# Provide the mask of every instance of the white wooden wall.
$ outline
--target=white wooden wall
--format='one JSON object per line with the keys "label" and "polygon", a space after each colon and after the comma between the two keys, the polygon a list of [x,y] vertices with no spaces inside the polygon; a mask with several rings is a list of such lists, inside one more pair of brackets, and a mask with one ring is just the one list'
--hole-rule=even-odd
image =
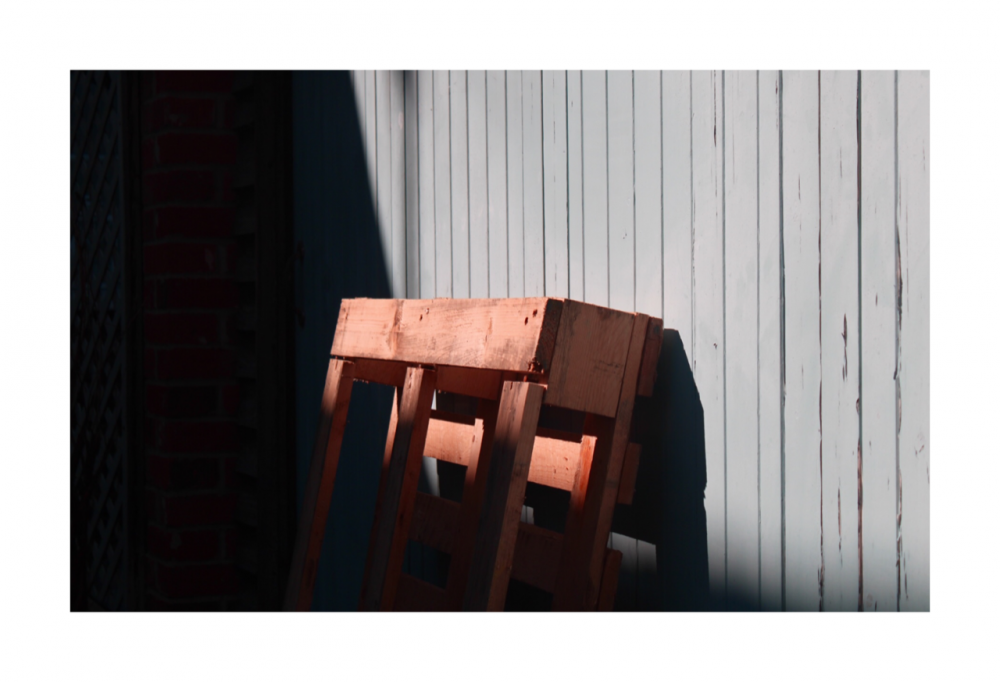
{"label": "white wooden wall", "polygon": [[[704,406],[709,583],[714,594],[769,610],[929,610],[929,75],[925,72],[356,72],[352,78],[391,293],[397,297],[481,297],[560,296],[659,316],[680,334]],[[621,588],[642,600],[637,580],[657,557],[652,545],[615,534],[611,543],[625,553]]]}

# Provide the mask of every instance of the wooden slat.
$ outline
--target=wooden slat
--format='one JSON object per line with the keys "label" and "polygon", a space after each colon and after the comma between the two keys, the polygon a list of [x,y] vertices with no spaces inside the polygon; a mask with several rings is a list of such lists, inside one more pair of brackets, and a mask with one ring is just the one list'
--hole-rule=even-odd
{"label": "wooden slat", "polygon": [[647,336],[643,351],[643,358],[640,373],[637,394],[644,397],[652,397],[657,377],[657,369],[663,337],[663,329],[662,320],[652,316],[647,331]]}
{"label": "wooden slat", "polygon": [[641,455],[641,446],[635,443],[629,443],[626,449],[622,470],[617,499],[617,503],[622,504],[632,504]]}
{"label": "wooden slat", "polygon": [[353,382],[354,367],[352,363],[331,359],[321,404],[319,423],[306,485],[285,600],[285,609],[305,611],[310,609],[322,544],[339,458]]}
{"label": "wooden slat", "polygon": [[861,76],[861,319],[861,450],[862,486],[860,503],[862,543],[861,553],[863,609],[867,611],[895,611],[898,582],[896,568],[897,512],[895,352],[896,348],[895,195],[895,84],[893,72],[863,72]]}
{"label": "wooden slat", "polygon": [[821,433],[820,413],[821,405],[820,347],[819,178],[819,146],[818,73],[814,72],[783,72],[783,235],[785,287],[785,359],[786,373],[785,426],[785,503],[787,512],[785,517],[786,605],[787,610],[814,611],[820,608],[822,574],[820,485]]}
{"label": "wooden slat", "polygon": [[634,310],[636,289],[635,266],[635,208],[633,148],[634,142],[632,73],[628,71],[609,71],[607,75],[607,122],[608,224],[607,255],[609,263],[609,306],[618,310]]}
{"label": "wooden slat", "polygon": [[466,610],[503,610],[516,542],[518,524],[524,497],[538,417],[545,388],[537,384],[518,382],[505,382],[498,413],[496,430],[491,451],[486,486],[469,573],[464,603]]}
{"label": "wooden slat", "polygon": [[[647,315],[635,315],[629,347],[628,359],[622,382],[616,420],[588,415],[589,433],[596,431],[597,440],[591,467],[582,467],[588,478],[572,493],[566,533],[566,546],[560,562],[558,583],[552,607],[557,610],[593,610],[599,593],[604,550],[608,540],[625,452],[627,448],[643,347],[649,319]],[[582,501],[580,493],[585,490]]]}
{"label": "wooden slat", "polygon": [[[469,396],[494,400],[498,399],[502,385],[503,372],[492,370],[484,370],[440,365],[435,368],[438,375],[436,384],[437,390]],[[356,369],[356,380],[395,386],[403,386],[408,365],[402,362],[362,359],[355,359]]]}
{"label": "wooden slat", "polygon": [[614,606],[617,589],[618,577],[623,557],[622,552],[615,550],[606,550],[602,576],[600,592],[597,604],[597,611],[611,611]]}
{"label": "wooden slat", "polygon": [[[542,71],[541,137],[543,153],[544,243],[539,240],[539,247],[543,251],[538,262],[544,264],[544,293],[550,296],[569,297],[568,262],[567,127],[567,75],[565,71]],[[532,288],[528,286],[527,291],[532,292]]]}
{"label": "wooden slat", "polygon": [[725,252],[725,369],[726,535],[726,593],[730,604],[744,604],[754,609],[759,607],[758,516],[757,323],[757,94],[756,73],[731,71],[725,73],[723,142],[724,146]]}
{"label": "wooden slat", "polygon": [[542,372],[552,366],[553,349],[562,306],[557,299],[534,298],[530,299],[491,299],[474,301],[453,299],[418,300],[376,299],[345,299],[342,303],[331,354],[351,358],[363,358],[524,372]]}
{"label": "wooden slat", "polygon": [[821,348],[823,449],[822,494],[824,579],[824,611],[857,611],[860,570],[858,559],[858,497],[859,389],[857,329],[858,313],[858,232],[856,208],[858,204],[857,105],[857,71],[820,73],[820,165],[822,289],[821,312],[822,344]]}
{"label": "wooden slat", "polygon": [[414,511],[409,533],[410,539],[448,554],[453,554],[460,521],[461,507],[459,503],[427,493],[418,492],[415,499]]}
{"label": "wooden slat", "polygon": [[433,612],[444,611],[446,603],[444,590],[423,580],[404,573],[400,575],[395,607],[395,611],[406,612]]}
{"label": "wooden slat", "polygon": [[401,571],[417,487],[424,444],[434,391],[435,375],[433,371],[417,368],[409,368],[405,385],[395,413],[396,419],[391,423],[387,446],[388,462],[384,463],[370,543],[361,604],[362,610],[392,610],[397,582]]}
{"label": "wooden slat", "polygon": [[764,610],[778,610],[782,608],[783,563],[782,554],[782,387],[781,383],[782,343],[780,248],[779,103],[778,72],[771,71],[759,73],[759,172],[759,326],[758,339],[759,361],[760,514],[760,563],[761,605]]}
{"label": "wooden slat", "polygon": [[583,177],[582,86],[582,75],[580,71],[567,71],[566,77],[567,173],[568,255],[569,260],[567,277],[569,285],[568,296],[573,299],[584,300],[584,233],[583,218],[584,212]]}
{"label": "wooden slat", "polygon": [[449,73],[450,89],[449,95],[450,111],[451,211],[452,245],[452,295],[457,298],[468,298],[470,294],[470,266],[469,165],[469,150],[466,84],[466,73],[462,71],[453,71]]}
{"label": "wooden slat", "polygon": [[535,296],[545,294],[545,239],[548,226],[544,222],[545,209],[543,196],[544,184],[543,178],[542,83],[541,72],[534,70],[522,72],[522,122],[523,128],[524,236],[524,288],[526,296]]}
{"label": "wooden slat", "polygon": [[[506,74],[506,120],[507,188],[506,192],[507,212],[508,296],[513,297],[525,297],[525,224],[526,212],[524,204],[526,188],[524,178],[522,105],[522,72],[509,70]],[[540,296],[543,292],[539,291],[530,295]]]}
{"label": "wooden slat", "polygon": [[583,300],[600,305],[609,305],[608,244],[608,203],[607,112],[606,73],[602,71],[583,71],[582,76],[582,92],[581,96],[582,116],[583,237],[584,241],[583,256],[584,279],[583,284]]}
{"label": "wooden slat", "polygon": [[899,197],[897,205],[899,245],[900,324],[899,329],[899,451],[900,569],[899,608],[903,611],[928,611],[930,606],[929,404],[930,395],[929,380],[929,294],[929,72],[902,71],[898,76],[898,121]]}

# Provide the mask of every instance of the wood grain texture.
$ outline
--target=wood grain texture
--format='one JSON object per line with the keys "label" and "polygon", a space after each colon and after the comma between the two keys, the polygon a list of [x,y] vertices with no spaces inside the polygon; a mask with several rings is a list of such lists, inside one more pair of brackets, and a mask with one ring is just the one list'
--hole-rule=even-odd
{"label": "wood grain texture", "polygon": [[782,609],[783,562],[782,549],[782,507],[783,499],[782,476],[782,353],[782,285],[780,255],[779,83],[777,71],[763,71],[759,73],[758,94],[759,157],[758,162],[759,257],[758,390],[760,461],[760,581],[761,606],[765,611]]}
{"label": "wood grain texture", "polygon": [[583,178],[582,80],[582,73],[578,71],[567,71],[566,77],[567,151],[567,213],[568,217],[569,297],[576,300],[584,300],[584,238],[583,217],[584,211]]}
{"label": "wood grain texture", "polygon": [[525,295],[536,296],[545,294],[545,259],[543,187],[542,98],[541,72],[537,71],[523,71],[522,76],[522,114],[524,151],[523,160],[524,200],[524,235],[523,246]]}
{"label": "wood grain texture", "polygon": [[582,111],[583,213],[583,251],[584,283],[583,300],[590,303],[607,306],[609,301],[608,188],[607,103],[606,83],[607,73],[600,71],[584,71],[582,75],[581,107]]}
{"label": "wood grain texture", "polygon": [[726,438],[726,595],[730,604],[746,604],[748,608],[759,608],[758,442],[757,305],[758,301],[757,220],[757,82],[756,72],[726,72],[724,118],[725,282],[725,332],[727,340],[725,354]]}
{"label": "wood grain texture", "polygon": [[332,359],[329,364],[326,382],[321,403],[319,423],[304,495],[285,599],[285,610],[309,611],[311,605],[327,518],[334,486],[353,383],[353,363]]}
{"label": "wood grain texture", "polygon": [[860,568],[858,560],[858,500],[859,390],[857,329],[858,311],[858,241],[857,218],[858,193],[857,152],[857,73],[836,71],[820,73],[820,135],[821,261],[823,268],[821,321],[822,335],[823,514],[824,610],[845,611],[857,609]]}
{"label": "wood grain texture", "polygon": [[361,610],[392,610],[394,606],[395,592],[402,569],[421,465],[422,454],[434,391],[434,371],[411,367],[407,371],[407,378],[396,409],[387,444],[388,462],[383,468],[370,543],[361,600]]}
{"label": "wood grain texture", "polygon": [[[501,389],[503,373],[499,371],[440,365],[436,367],[437,375],[437,390],[490,400],[497,400]],[[408,364],[402,362],[354,358],[356,380],[400,387],[404,386],[406,371]]]}
{"label": "wood grain texture", "polygon": [[449,91],[449,76],[447,71],[434,71],[433,76],[433,143],[434,147],[433,164],[434,179],[435,277],[435,297],[452,297],[452,277],[451,192],[451,145]]}
{"label": "wood grain texture", "polygon": [[863,608],[867,611],[893,611],[897,609],[896,525],[896,374],[895,171],[895,77],[893,72],[863,72],[861,78],[861,349],[861,424],[862,452],[861,551]]}
{"label": "wood grain texture", "polygon": [[785,484],[786,508],[795,511],[786,515],[786,606],[788,610],[813,611],[821,608],[823,579],[821,496],[822,426],[821,422],[820,321],[819,145],[818,76],[817,72],[784,72],[783,77],[783,129],[784,141],[783,206],[786,319]]}
{"label": "wood grain texture", "polygon": [[485,489],[469,574],[464,603],[465,610],[502,610],[512,567],[518,527],[530,463],[537,422],[545,389],[537,384],[518,382],[505,382],[498,413]]}
{"label": "wood grain texture", "polygon": [[899,609],[903,611],[928,611],[930,607],[930,574],[929,425],[930,420],[929,275],[929,72],[902,71],[898,76],[898,100],[899,198],[897,204],[897,220],[899,240],[899,265],[897,281],[899,288],[899,421],[898,450],[899,454],[900,564]]}
{"label": "wood grain texture", "polygon": [[482,71],[469,71],[467,75],[468,137],[468,168],[470,229],[469,248],[470,298],[486,298],[490,296],[490,260],[488,226],[487,147],[486,74]]}
{"label": "wood grain texture", "polygon": [[632,76],[631,71],[609,71],[607,75],[607,138],[608,247],[609,307],[620,310],[634,310],[636,282],[635,273],[635,222],[633,101]]}
{"label": "wood grain texture", "polygon": [[541,135],[543,154],[544,243],[539,244],[544,270],[543,291],[548,296],[569,297],[569,260],[567,152],[567,73],[563,71],[542,71]]}
{"label": "wood grain texture", "polygon": [[467,77],[465,71],[452,71],[449,75],[450,79],[451,187],[452,253],[452,295],[457,298],[470,298],[470,224],[469,147],[468,126]]}
{"label": "wood grain texture", "polygon": [[692,341],[690,355],[692,369],[704,410],[707,481],[705,499],[710,589],[721,597],[725,591],[725,554],[726,546],[725,477],[724,320],[723,161],[722,74],[715,72],[694,72],[692,76],[692,215],[693,221],[692,244]]}
{"label": "wood grain texture", "polygon": [[379,299],[344,299],[331,354],[343,357],[359,357],[407,362],[526,372],[543,371],[553,366],[553,344],[560,321],[561,302],[554,299],[537,298],[533,299],[489,299],[473,301],[454,299],[414,300]]}
{"label": "wood grain texture", "polygon": [[662,318],[666,328],[677,329],[688,357],[692,358],[692,269],[693,265],[692,172],[692,111],[691,106],[692,76],[690,72],[665,71],[661,75],[662,139],[663,265],[663,305]]}
{"label": "wood grain texture", "polygon": [[495,298],[508,296],[507,190],[506,125],[506,94],[505,73],[501,71],[486,71],[487,158],[487,188],[488,208],[487,212],[489,264],[488,275],[488,286],[489,296]]}
{"label": "wood grain texture", "polygon": [[525,214],[524,201],[525,197],[523,148],[522,99],[522,73],[518,71],[508,71],[506,75],[506,129],[507,151],[507,216],[508,290],[511,297],[525,297]]}
{"label": "wood grain texture", "polygon": [[418,219],[419,249],[423,257],[418,257],[419,284],[418,295],[422,298],[434,298],[436,286],[436,253],[435,168],[435,126],[433,72],[420,70],[416,75],[416,91],[418,194]]}

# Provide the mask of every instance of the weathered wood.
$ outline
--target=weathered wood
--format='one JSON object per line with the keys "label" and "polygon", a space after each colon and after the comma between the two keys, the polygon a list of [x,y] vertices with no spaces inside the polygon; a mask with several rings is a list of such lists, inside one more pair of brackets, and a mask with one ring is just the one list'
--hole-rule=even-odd
{"label": "weathered wood", "polygon": [[893,72],[864,72],[861,76],[861,306],[861,456],[862,484],[860,507],[862,543],[861,553],[863,609],[867,611],[896,611],[898,585],[896,563],[897,519],[896,422],[896,325],[895,171],[895,77]]}
{"label": "weathered wood", "polygon": [[488,295],[493,298],[509,297],[508,286],[507,203],[506,110],[505,72],[492,70],[486,72],[487,174],[488,270]]}
{"label": "weathered wood", "polygon": [[823,570],[821,511],[821,411],[820,340],[820,308],[819,149],[818,72],[783,72],[783,222],[785,289],[785,355],[786,375],[785,426],[785,500],[787,512],[785,519],[785,602],[787,610],[812,611],[821,608]]}
{"label": "weathered wood", "polygon": [[395,423],[391,424],[387,451],[391,453],[380,483],[375,519],[369,547],[369,554],[361,602],[362,610],[392,610],[397,582],[401,572],[417,488],[422,455],[434,390],[434,371],[411,367],[407,371],[407,377],[396,413]]}
{"label": "weathered wood", "polygon": [[899,468],[900,581],[899,592],[899,610],[928,611],[930,606],[930,580],[929,423],[929,371],[930,367],[929,330],[929,72],[901,71],[898,75],[898,100],[899,198],[897,204],[897,220],[899,240],[899,260],[897,283],[899,287],[899,432],[898,436]]}
{"label": "weathered wood", "polygon": [[354,364],[333,358],[329,364],[321,405],[319,424],[305,491],[285,599],[285,609],[305,611],[310,609],[328,513],[334,485],[353,382]]}
{"label": "weathered wood", "polygon": [[452,71],[449,75],[450,79],[451,191],[452,257],[452,295],[458,298],[468,298],[470,294],[470,271],[469,156],[468,121],[467,106],[467,77],[465,71]]}
{"label": "weathered wood", "polygon": [[498,413],[496,431],[491,449],[489,466],[464,603],[467,610],[499,610],[503,608],[512,565],[519,518],[523,502],[537,422],[545,389],[537,384],[521,382],[505,382]]}
{"label": "weathered wood", "polygon": [[606,550],[600,592],[597,604],[597,611],[611,611],[614,606],[618,582],[618,577],[623,557],[622,552],[615,550]]}
{"label": "weathered wood", "polygon": [[628,443],[643,346],[649,320],[648,316],[640,314],[635,316],[629,346],[628,357],[622,381],[616,419],[602,418],[588,415],[589,428],[585,428],[586,432],[597,437],[592,464],[588,469],[586,479],[572,493],[566,529],[566,545],[560,562],[558,583],[552,606],[557,610],[593,610],[598,597],[604,549],[607,545],[622,468]]}
{"label": "weathered wood", "polygon": [[760,454],[760,563],[761,605],[764,610],[778,610],[782,608],[783,563],[782,550],[782,382],[782,327],[780,251],[779,98],[777,71],[760,72],[758,85],[759,103],[758,122],[759,126],[758,195],[759,225],[759,329],[758,336],[759,370],[758,390]]}
{"label": "weathered wood", "polygon": [[584,269],[583,288],[583,300],[600,305],[609,305],[608,216],[607,98],[606,88],[607,74],[603,71],[583,71],[582,77],[581,105],[582,109],[583,217],[583,265]]}
{"label": "weathered wood", "polygon": [[[513,297],[525,297],[525,236],[524,178],[522,106],[522,72],[509,70],[506,74],[506,103],[507,185],[507,220],[508,296]],[[542,295],[541,291],[531,295]]]}
{"label": "weathered wood", "polygon": [[[503,373],[495,370],[484,370],[440,365],[436,367],[438,377],[436,383],[438,390],[492,400],[499,399]],[[400,387],[404,386],[407,364],[402,362],[355,358],[356,372],[356,380]]]}
{"label": "weathered wood", "polygon": [[566,71],[567,176],[568,252],[569,263],[568,267],[569,297],[578,300],[584,300],[584,232],[583,221],[584,209],[583,186],[582,78],[581,71]]}
{"label": "weathered wood", "polygon": [[400,575],[396,601],[396,611],[405,612],[437,612],[446,610],[446,602],[444,590],[423,580],[405,573]]}
{"label": "weathered wood", "polygon": [[486,73],[482,71],[468,71],[467,76],[467,122],[468,172],[470,296],[474,298],[486,298],[490,296],[489,268],[490,260],[488,232],[487,145]]}
{"label": "weathered wood", "polygon": [[725,251],[725,336],[727,340],[724,361],[725,376],[726,528],[726,594],[732,604],[737,600],[756,609],[759,605],[758,467],[757,372],[757,178],[757,91],[756,74],[752,72],[725,72],[723,140],[724,149]]}
{"label": "weathered wood", "polygon": [[607,76],[607,155],[608,235],[606,244],[609,272],[609,292],[608,305],[615,309],[632,311],[635,307],[636,282],[635,273],[635,184],[633,149],[634,143],[632,73],[628,71],[608,71]]}
{"label": "weathered wood", "polygon": [[619,486],[618,495],[616,499],[617,503],[624,504],[632,504],[635,488],[641,454],[641,446],[634,443],[629,443],[626,449]]}
{"label": "weathered wood", "polygon": [[722,74],[717,72],[694,72],[692,76],[692,252],[692,331],[690,357],[692,371],[704,411],[705,455],[707,482],[705,493],[706,526],[708,550],[709,588],[717,595],[725,594],[725,451],[724,362],[725,352],[724,315],[724,288],[723,165]]}
{"label": "weathered wood", "polygon": [[693,123],[691,105],[692,77],[690,72],[664,71],[661,75],[662,136],[663,268],[663,305],[662,318],[666,327],[678,330],[689,360],[692,356],[692,274],[693,252],[692,151],[691,136]]}
{"label": "weathered wood", "polygon": [[541,372],[552,366],[553,345],[563,303],[554,299],[491,299],[472,302],[454,299],[418,300],[372,299],[343,300],[331,355],[524,372]]}
{"label": "weathered wood", "polygon": [[[569,296],[568,270],[569,266],[568,244],[567,145],[567,75],[565,71],[542,71],[541,134],[544,172],[540,167],[542,190],[544,201],[544,241],[538,240],[539,256],[537,263],[544,265],[544,281],[540,271],[534,270],[539,276],[538,283],[543,287],[536,293],[564,297]],[[531,294],[534,290],[529,286],[526,290]],[[536,279],[532,278],[527,281],[532,284]]]}
{"label": "weathered wood", "polygon": [[543,186],[542,84],[540,71],[535,70],[522,72],[521,100],[523,133],[523,226],[524,230],[523,245],[523,258],[524,290],[526,296],[536,296],[545,294],[545,262],[544,223]]}
{"label": "weathered wood", "polygon": [[426,493],[418,492],[415,499],[413,516],[409,533],[410,539],[449,554],[454,552],[462,505],[456,502]]}
{"label": "weathered wood", "polygon": [[[647,337],[643,351],[643,356],[637,390],[637,394],[644,397],[652,397],[657,377],[657,369],[663,337],[662,319],[651,317],[647,332]],[[647,312],[643,309],[638,312]]]}
{"label": "weathered wood", "polygon": [[820,139],[821,253],[822,275],[821,330],[823,456],[822,489],[824,583],[824,610],[848,611],[857,609],[860,568],[858,560],[858,496],[859,390],[857,328],[858,316],[858,237],[857,72],[833,71],[820,73]]}

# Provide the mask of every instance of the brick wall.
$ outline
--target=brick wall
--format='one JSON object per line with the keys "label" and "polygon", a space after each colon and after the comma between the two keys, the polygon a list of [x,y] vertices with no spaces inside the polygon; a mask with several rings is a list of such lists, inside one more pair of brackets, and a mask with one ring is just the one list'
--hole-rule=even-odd
{"label": "brick wall", "polygon": [[143,242],[146,405],[147,609],[235,609],[239,584],[233,560],[237,529],[234,517],[237,504],[235,473],[239,437],[236,416],[240,395],[236,372],[235,316],[240,297],[236,277],[235,204],[232,185],[237,153],[237,137],[234,131],[233,73],[229,72],[148,72],[142,78]]}

